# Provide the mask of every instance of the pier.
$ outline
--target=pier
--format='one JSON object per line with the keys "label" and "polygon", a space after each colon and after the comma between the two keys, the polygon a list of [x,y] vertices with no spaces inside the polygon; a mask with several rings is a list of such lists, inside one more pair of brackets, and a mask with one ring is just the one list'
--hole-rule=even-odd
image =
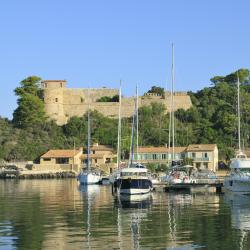
{"label": "pier", "polygon": [[170,184],[166,184],[164,188],[164,189],[166,192],[175,191],[191,191],[191,189],[200,188],[215,188],[218,193],[222,192],[223,185],[223,181],[222,180],[218,180],[215,182],[209,182],[191,183],[184,183]]}

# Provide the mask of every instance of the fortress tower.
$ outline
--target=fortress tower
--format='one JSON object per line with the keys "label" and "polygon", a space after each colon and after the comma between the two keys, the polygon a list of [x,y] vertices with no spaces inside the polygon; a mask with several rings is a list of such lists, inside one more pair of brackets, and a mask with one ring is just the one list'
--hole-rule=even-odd
{"label": "fortress tower", "polygon": [[55,120],[57,124],[62,125],[60,124],[65,124],[67,121],[64,111],[64,91],[66,88],[66,81],[64,80],[47,80],[42,82],[42,86],[44,90],[44,98],[45,110],[46,114],[50,119]]}
{"label": "fortress tower", "polygon": [[[48,117],[53,120],[59,125],[66,124],[69,118],[75,116],[81,117],[85,114],[89,105],[91,110],[96,110],[106,116],[117,118],[118,116],[118,110],[119,102],[98,102],[97,100],[105,96],[112,97],[119,94],[119,89],[101,88],[92,88],[88,89],[84,88],[78,89],[70,89],[66,87],[67,82],[64,80],[46,80],[41,83],[44,90],[44,97],[45,111]],[[168,112],[170,105],[170,92],[165,92],[165,98],[156,94],[146,94],[138,98],[139,107],[143,106],[147,106],[154,102],[161,103],[166,106]],[[175,92],[174,105],[175,110],[182,108],[186,110],[192,106],[191,100],[186,92]],[[134,111],[134,97],[124,97],[122,100],[122,108],[121,112],[123,117],[131,117]]]}

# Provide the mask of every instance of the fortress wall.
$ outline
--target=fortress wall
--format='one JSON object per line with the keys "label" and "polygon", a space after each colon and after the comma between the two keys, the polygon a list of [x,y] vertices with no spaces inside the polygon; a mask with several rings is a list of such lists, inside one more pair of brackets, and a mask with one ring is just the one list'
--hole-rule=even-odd
{"label": "fortress wall", "polygon": [[150,106],[152,102],[153,103],[160,103],[165,105],[166,101],[166,100],[161,98],[160,96],[144,96],[140,98],[141,100],[141,105],[144,106]]}
{"label": "fortress wall", "polygon": [[[64,125],[70,117],[75,116],[81,117],[87,112],[89,105],[91,110],[97,110],[105,116],[108,116],[114,118],[118,117],[119,102],[96,102],[96,100],[104,96],[112,97],[119,94],[119,89],[110,89],[106,88],[98,89],[69,89],[65,88],[66,82],[56,81],[45,81],[47,86],[44,90],[44,100],[46,113],[49,118],[55,120],[58,125]],[[138,98],[139,107],[144,106],[148,106],[155,102],[164,104],[169,111],[170,107],[170,93],[166,91],[164,100],[160,95],[149,94]],[[186,110],[192,106],[190,97],[184,92],[176,92],[174,100],[174,109],[182,108]],[[133,97],[124,97],[122,100],[122,112],[121,110],[122,117],[131,117],[134,111],[135,102]]]}
{"label": "fortress wall", "polygon": [[[185,110],[189,109],[190,107],[191,109],[192,103],[190,97],[191,96],[185,95],[178,95],[174,97],[174,110],[180,109],[181,108]],[[170,104],[170,101],[169,102]]]}
{"label": "fortress wall", "polygon": [[83,102],[88,103],[96,102],[96,100],[97,100],[104,96],[112,97],[119,94],[119,91],[116,89],[107,89],[109,88],[96,89],[90,88],[89,90],[87,89],[64,89],[64,103],[67,104],[73,104],[78,103],[78,104]]}

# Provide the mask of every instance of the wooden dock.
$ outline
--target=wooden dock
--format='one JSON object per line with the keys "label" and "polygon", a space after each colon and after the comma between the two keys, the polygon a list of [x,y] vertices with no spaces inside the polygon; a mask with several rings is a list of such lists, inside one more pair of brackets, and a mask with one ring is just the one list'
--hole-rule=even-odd
{"label": "wooden dock", "polygon": [[191,191],[191,189],[200,188],[210,188],[212,187],[216,189],[216,192],[220,193],[222,190],[223,186],[223,182],[222,180],[218,180],[215,182],[210,182],[190,183],[186,183],[170,184],[166,184],[164,189],[165,189],[166,192],[173,191]]}

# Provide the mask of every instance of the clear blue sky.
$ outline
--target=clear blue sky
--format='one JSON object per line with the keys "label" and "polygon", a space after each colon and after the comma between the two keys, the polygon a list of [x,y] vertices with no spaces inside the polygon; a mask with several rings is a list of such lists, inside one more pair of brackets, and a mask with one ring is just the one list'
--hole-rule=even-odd
{"label": "clear blue sky", "polygon": [[209,79],[215,75],[224,75],[243,67],[250,68],[250,0],[126,0],[122,1],[116,0],[44,0],[40,1],[28,0],[8,0],[0,2],[0,57],[0,116],[11,118],[16,105],[16,98],[13,91],[26,76],[37,75],[45,79],[66,79],[70,88],[92,87],[119,87],[119,79],[123,79],[123,91],[125,95],[132,95],[135,91],[135,85],[138,84],[140,89],[139,94],[143,94],[153,85],[165,87],[170,81],[171,63],[171,43],[175,42],[176,60],[176,89],[196,91],[210,85]]}

